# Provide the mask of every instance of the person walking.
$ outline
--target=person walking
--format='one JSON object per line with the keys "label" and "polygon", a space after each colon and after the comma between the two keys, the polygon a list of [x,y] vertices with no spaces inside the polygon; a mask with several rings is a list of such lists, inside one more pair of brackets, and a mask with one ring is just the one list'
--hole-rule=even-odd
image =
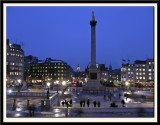
{"label": "person walking", "polygon": [[66,102],[62,101],[62,105],[64,108],[64,103]]}
{"label": "person walking", "polygon": [[106,100],[106,95],[104,95],[104,100]]}
{"label": "person walking", "polygon": [[99,108],[100,106],[100,102],[99,100],[97,104],[98,106]]}
{"label": "person walking", "polygon": [[119,92],[119,100],[121,98],[121,94]]}
{"label": "person walking", "polygon": [[32,116],[34,116],[35,109],[35,105],[32,105]]}
{"label": "person walking", "polygon": [[69,105],[67,100],[66,104],[67,105],[67,109]]}
{"label": "person walking", "polygon": [[126,107],[124,106],[125,102],[124,99],[120,102],[122,103],[122,107]]}
{"label": "person walking", "polygon": [[94,106],[95,108],[96,106],[96,101],[93,102]]}
{"label": "person walking", "polygon": [[85,107],[85,98],[83,101],[83,107]]}
{"label": "person walking", "polygon": [[70,101],[70,105],[72,106],[72,98]]}
{"label": "person walking", "polygon": [[82,107],[82,105],[83,101],[81,99],[80,103],[80,107]]}
{"label": "person walking", "polygon": [[88,98],[87,103],[87,104],[89,108],[90,101]]}

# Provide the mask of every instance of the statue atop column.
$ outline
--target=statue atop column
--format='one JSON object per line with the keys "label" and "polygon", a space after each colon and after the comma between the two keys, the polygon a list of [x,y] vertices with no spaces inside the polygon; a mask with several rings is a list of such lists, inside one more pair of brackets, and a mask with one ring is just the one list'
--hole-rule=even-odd
{"label": "statue atop column", "polygon": [[92,11],[92,20],[95,20],[94,11]]}

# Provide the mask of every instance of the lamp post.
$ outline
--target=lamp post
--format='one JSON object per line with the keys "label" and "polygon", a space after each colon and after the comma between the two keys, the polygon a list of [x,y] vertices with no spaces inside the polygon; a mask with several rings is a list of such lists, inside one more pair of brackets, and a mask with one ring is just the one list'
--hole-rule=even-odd
{"label": "lamp post", "polygon": [[49,99],[49,92],[50,82],[47,83],[48,88],[47,95],[47,99]]}
{"label": "lamp post", "polygon": [[20,92],[20,85],[21,81],[22,80],[18,79],[18,92]]}
{"label": "lamp post", "polygon": [[57,102],[57,106],[60,106],[59,97],[58,87],[59,85],[59,81],[58,80],[56,81],[57,87],[57,98],[58,98]]}
{"label": "lamp post", "polygon": [[62,88],[62,95],[64,93],[63,90],[63,86],[67,85],[66,84],[66,81],[63,81],[62,84],[63,85]]}

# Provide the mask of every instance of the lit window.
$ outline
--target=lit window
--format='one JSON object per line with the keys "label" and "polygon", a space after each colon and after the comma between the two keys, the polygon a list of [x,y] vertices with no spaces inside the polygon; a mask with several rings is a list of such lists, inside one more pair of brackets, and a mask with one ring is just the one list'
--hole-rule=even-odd
{"label": "lit window", "polygon": [[139,77],[136,77],[136,79],[139,79]]}
{"label": "lit window", "polygon": [[145,77],[142,78],[145,79]]}
{"label": "lit window", "polygon": [[145,75],[145,73],[142,74]]}
{"label": "lit window", "polygon": [[142,73],[139,74],[142,75]]}
{"label": "lit window", "polygon": [[138,71],[138,69],[135,70]]}
{"label": "lit window", "polygon": [[151,69],[147,70],[150,71],[151,71]]}
{"label": "lit window", "polygon": [[149,80],[153,79],[151,78],[153,77],[149,77]]}
{"label": "lit window", "polygon": [[145,69],[142,70],[145,71]]}
{"label": "lit window", "polygon": [[152,75],[152,73],[149,73],[149,75]]}
{"label": "lit window", "polygon": [[142,79],[142,77],[139,78]]}
{"label": "lit window", "polygon": [[139,71],[142,71],[142,69],[139,69]]}
{"label": "lit window", "polygon": [[151,64],[151,62],[148,63]]}
{"label": "lit window", "polygon": [[138,75],[138,73],[135,74]]}

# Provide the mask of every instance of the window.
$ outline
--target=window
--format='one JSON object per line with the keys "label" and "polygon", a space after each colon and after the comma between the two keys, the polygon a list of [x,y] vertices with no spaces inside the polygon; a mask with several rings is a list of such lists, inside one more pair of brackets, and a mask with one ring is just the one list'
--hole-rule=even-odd
{"label": "window", "polygon": [[142,70],[145,71],[145,69]]}
{"label": "window", "polygon": [[142,75],[142,73],[139,74]]}
{"label": "window", "polygon": [[150,71],[151,71],[151,69],[147,70]]}
{"label": "window", "polygon": [[149,75],[152,75],[152,73],[149,73]]}
{"label": "window", "polygon": [[145,79],[145,77],[142,78]]}
{"label": "window", "polygon": [[142,77],[139,78],[142,79]]}
{"label": "window", "polygon": [[135,74],[138,75],[138,73]]}
{"label": "window", "polygon": [[142,74],[145,75],[145,73]]}
{"label": "window", "polygon": [[151,78],[153,77],[149,77],[149,80],[153,79]]}
{"label": "window", "polygon": [[136,79],[139,79],[139,77],[136,77]]}

